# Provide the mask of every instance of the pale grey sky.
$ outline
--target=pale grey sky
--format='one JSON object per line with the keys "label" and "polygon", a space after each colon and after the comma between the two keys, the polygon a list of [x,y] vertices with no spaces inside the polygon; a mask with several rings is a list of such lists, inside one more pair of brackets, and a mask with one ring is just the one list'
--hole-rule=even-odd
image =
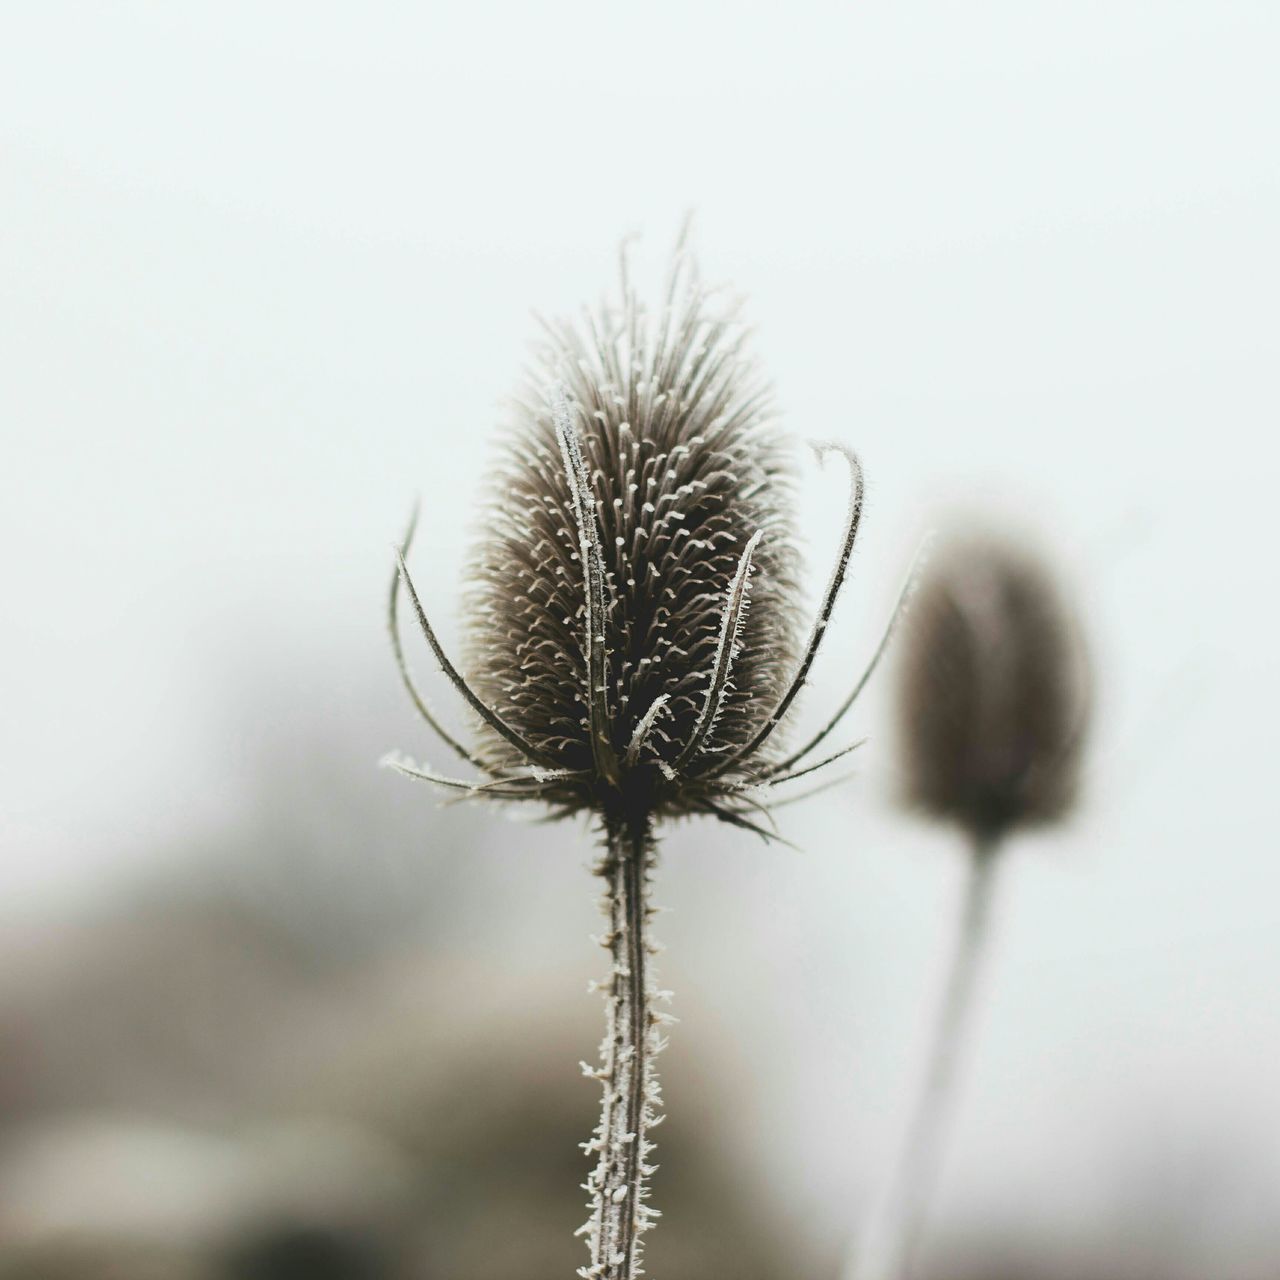
{"label": "pale grey sky", "polygon": [[[862,452],[871,481],[865,537],[814,699],[836,692],[870,646],[917,533],[942,509],[977,508],[1036,529],[1075,587],[1099,658],[1102,704],[1089,804],[1074,827],[1011,866],[984,1038],[962,1131],[978,1175],[945,1190],[955,1203],[1044,1192],[1043,1148],[1055,1142],[1085,1213],[1119,1108],[1141,1099],[1152,1131],[1194,1145],[1198,1126],[1242,1134],[1259,1169],[1280,1166],[1280,888],[1271,769],[1278,688],[1272,514],[1276,469],[1280,10],[1268,3],[605,5],[11,4],[0,17],[0,573],[6,609],[0,636],[0,919],[90,898],[143,856],[235,804],[233,697],[243,673],[298,664],[300,699],[390,675],[380,620],[389,546],[417,492],[425,499],[419,562],[447,630],[488,436],[534,331],[529,310],[569,311],[610,285],[619,236],[637,229],[654,271],[689,206],[705,271],[748,292],[759,352],[796,433],[845,439]],[[681,831],[670,840],[668,899],[778,939],[779,954],[756,957],[752,988],[797,1035],[770,1042],[773,1070],[796,1087],[775,1114],[798,1171],[818,1130],[802,1099],[829,1088],[834,1116],[863,1124],[869,1151],[890,1141],[900,1073],[944,944],[953,865],[942,833],[902,825],[889,806],[893,761],[882,687],[860,717],[877,740],[854,792],[793,813],[803,861]],[[812,480],[813,576],[822,575],[841,500],[831,476]],[[673,927],[685,970],[727,961],[688,918]],[[882,1080],[886,1114],[857,1117],[844,1084],[857,1065],[860,1097]],[[831,1001],[792,998],[815,984],[863,1012],[830,1026]],[[849,1171],[822,1169],[820,1201],[853,1194]],[[867,989],[865,958],[906,992]],[[387,744],[418,748],[404,719],[386,725]],[[728,1031],[754,1015],[724,998]]]}

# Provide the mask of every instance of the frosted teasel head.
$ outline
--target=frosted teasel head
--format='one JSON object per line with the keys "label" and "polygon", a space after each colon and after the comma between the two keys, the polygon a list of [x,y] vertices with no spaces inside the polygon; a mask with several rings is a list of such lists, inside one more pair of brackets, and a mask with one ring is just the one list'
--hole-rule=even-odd
{"label": "frosted teasel head", "polygon": [[[807,677],[842,585],[861,516],[863,485],[858,459],[842,445],[814,446],[841,455],[850,469],[851,497],[836,564],[807,639],[802,638],[794,522],[796,486],[792,444],[779,427],[770,394],[748,353],[737,301],[702,284],[688,251],[679,247],[660,306],[648,312],[631,289],[624,255],[619,302],[587,313],[582,323],[546,323],[528,384],[516,399],[490,480],[466,598],[466,677],[445,656],[404,567],[407,535],[390,599],[392,637],[406,686],[423,716],[457,755],[484,776],[475,782],[449,779],[396,758],[387,761],[404,773],[476,796],[547,804],[563,812],[594,811],[608,822],[707,814],[766,836],[771,790],[845,754],[801,765],[835,723],[799,750],[782,756],[776,734]],[[464,745],[441,728],[405,668],[395,617],[401,580],[436,658],[477,717],[475,745]]]}
{"label": "frosted teasel head", "polygon": [[1015,827],[1050,824],[1066,815],[1076,798],[1082,747],[1090,711],[1088,669],[1077,625],[1047,567],[1032,552],[1008,538],[977,532],[958,535],[933,557],[916,595],[899,669],[899,712],[908,800],[926,812],[959,825],[980,843],[990,847]]}

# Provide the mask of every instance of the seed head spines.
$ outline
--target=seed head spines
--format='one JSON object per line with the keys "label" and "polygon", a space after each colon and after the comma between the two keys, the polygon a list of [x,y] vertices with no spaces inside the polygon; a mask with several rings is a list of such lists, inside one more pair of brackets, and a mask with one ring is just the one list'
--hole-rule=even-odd
{"label": "seed head spines", "polygon": [[[418,710],[457,755],[485,775],[481,783],[439,782],[493,799],[542,801],[563,813],[589,810],[612,820],[641,808],[652,818],[704,814],[774,837],[749,816],[765,807],[761,794],[817,768],[793,769],[849,709],[858,688],[818,737],[783,759],[773,736],[790,711],[824,638],[858,530],[864,497],[860,464],[844,445],[816,445],[819,456],[837,450],[849,464],[852,496],[840,550],[808,641],[799,645],[794,466],[767,387],[747,351],[748,331],[738,318],[740,300],[701,284],[691,254],[680,248],[658,313],[644,311],[624,271],[621,303],[587,311],[579,323],[539,321],[544,332],[525,386],[509,403],[510,420],[497,452],[466,592],[467,679],[446,658],[402,567],[417,619],[438,661],[475,714],[476,746],[467,748],[443,731],[412,684],[395,634],[397,658]],[[400,581],[392,586],[391,625]]]}

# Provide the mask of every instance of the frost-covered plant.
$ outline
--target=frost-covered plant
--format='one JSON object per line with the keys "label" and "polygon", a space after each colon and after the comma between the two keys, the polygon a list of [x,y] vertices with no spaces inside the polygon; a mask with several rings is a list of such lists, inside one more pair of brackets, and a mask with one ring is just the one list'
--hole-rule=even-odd
{"label": "frost-covered plant", "polygon": [[908,1275],[924,1224],[950,1103],[955,1066],[969,1026],[977,970],[986,938],[998,852],[1015,830],[1053,824],[1067,815],[1076,799],[1082,748],[1090,710],[1088,671],[1077,625],[1047,567],[1024,544],[991,533],[958,533],[933,558],[916,594],[898,671],[898,707],[906,801],[911,808],[959,828],[969,845],[968,874],[959,929],[923,1081],[884,1219],[873,1225],[852,1272],[861,1280],[887,1280]]}
{"label": "frost-covered plant", "polygon": [[[466,601],[466,676],[446,657],[403,562],[413,530],[404,540],[390,594],[390,627],[401,674],[420,715],[477,778],[450,778],[397,757],[387,761],[403,773],[471,797],[550,806],[557,814],[589,814],[599,825],[610,972],[603,984],[608,1020],[599,1067],[585,1067],[604,1087],[600,1124],[586,1148],[597,1160],[589,1177],[588,1278],[628,1280],[641,1274],[641,1237],[658,1214],[646,1202],[660,1098],[653,1060],[665,1044],[653,971],[648,886],[655,859],[655,823],[702,814],[773,840],[770,806],[777,788],[845,755],[856,743],[812,763],[805,762],[840,720],[838,715],[798,750],[781,752],[775,734],[807,678],[843,582],[862,513],[863,481],[857,458],[842,445],[817,446],[845,458],[852,479],[851,499],[836,563],[808,638],[801,643],[793,523],[795,479],[770,396],[748,355],[736,301],[703,285],[681,237],[661,305],[652,314],[637,301],[623,256],[620,300],[587,314],[582,324],[549,323],[491,478]],[[467,746],[441,727],[405,667],[395,616],[401,581],[434,657],[477,718],[475,742]]]}

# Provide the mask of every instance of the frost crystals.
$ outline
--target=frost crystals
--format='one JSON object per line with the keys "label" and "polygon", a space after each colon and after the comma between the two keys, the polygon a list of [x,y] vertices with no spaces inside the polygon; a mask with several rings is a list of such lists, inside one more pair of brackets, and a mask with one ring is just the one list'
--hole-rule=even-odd
{"label": "frost crystals", "polygon": [[630,1280],[641,1275],[641,1238],[660,1214],[648,1205],[648,1179],[657,1167],[649,1163],[654,1147],[647,1133],[661,1121],[661,1092],[653,1061],[666,1044],[659,1027],[673,1019],[652,1009],[655,1000],[670,998],[655,985],[650,958],[656,948],[648,936],[648,925],[655,911],[648,903],[648,883],[654,855],[649,831],[610,830],[606,854],[597,870],[607,884],[602,904],[610,929],[600,942],[610,950],[611,975],[599,985],[606,1002],[606,1029],[596,1070],[584,1065],[584,1071],[602,1082],[602,1118],[584,1149],[599,1156],[583,1187],[589,1194],[590,1217],[578,1232],[586,1236],[591,1262],[577,1273],[586,1280]]}

